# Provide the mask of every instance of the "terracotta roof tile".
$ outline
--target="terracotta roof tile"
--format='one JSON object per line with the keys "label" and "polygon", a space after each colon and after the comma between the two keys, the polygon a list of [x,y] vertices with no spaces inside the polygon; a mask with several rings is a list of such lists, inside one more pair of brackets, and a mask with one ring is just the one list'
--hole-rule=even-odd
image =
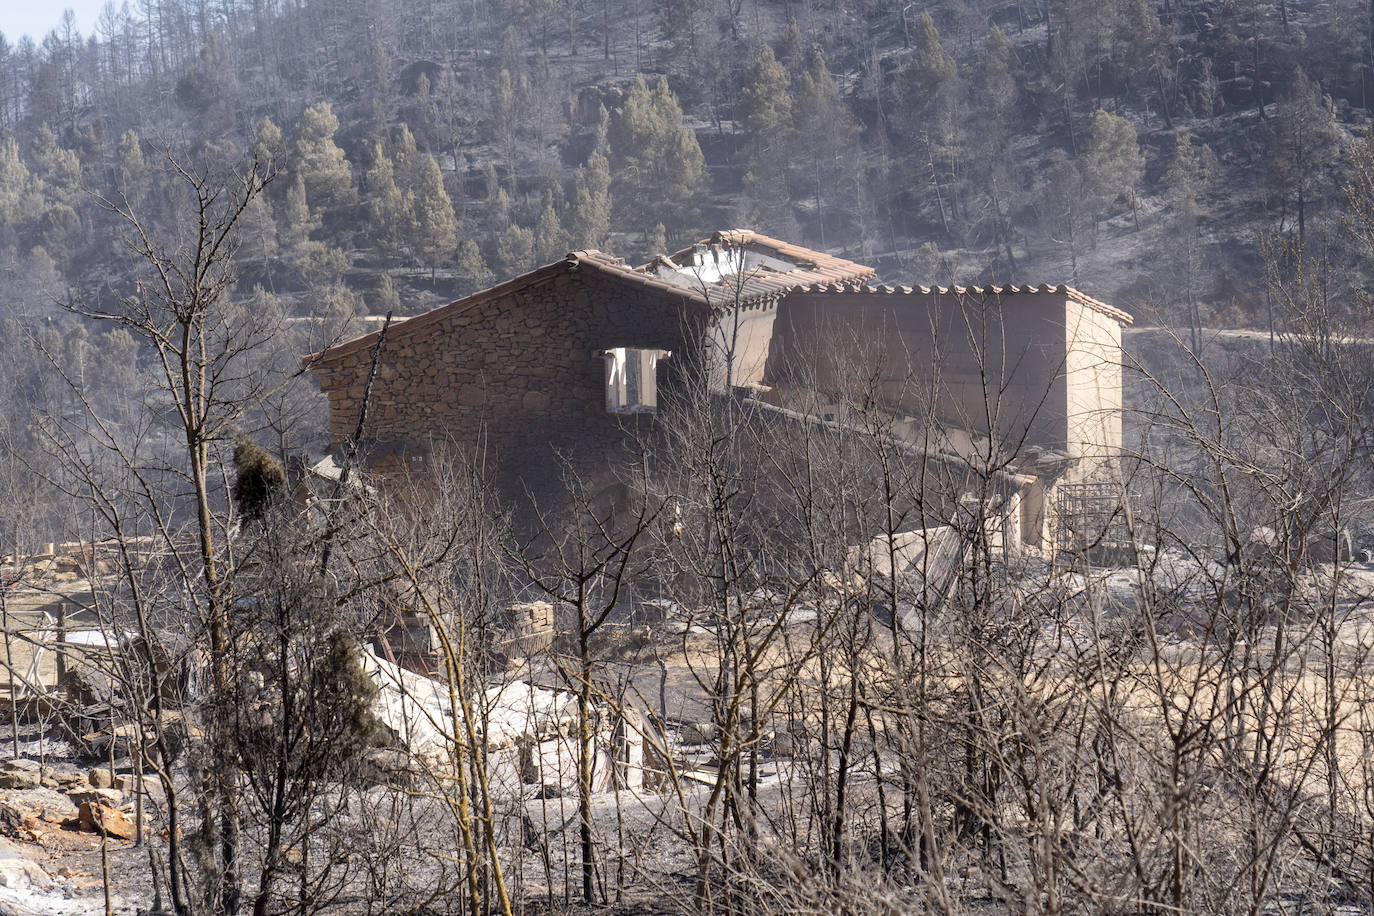
{"label": "terracotta roof tile", "polygon": [[997,297],[1021,294],[1051,294],[1060,295],[1111,317],[1125,325],[1133,324],[1134,319],[1131,314],[1085,294],[1070,286],[1043,284],[991,286],[961,286],[943,287],[878,285],[872,286],[853,283],[814,284],[799,291],[830,294],[847,293],[862,293],[876,295],[932,295],[930,294],[987,297]]}

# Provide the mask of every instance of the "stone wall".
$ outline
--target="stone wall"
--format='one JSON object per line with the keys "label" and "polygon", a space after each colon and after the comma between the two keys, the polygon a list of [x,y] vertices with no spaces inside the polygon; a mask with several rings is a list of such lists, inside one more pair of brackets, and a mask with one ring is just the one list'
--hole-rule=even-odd
{"label": "stone wall", "polygon": [[[701,316],[686,298],[570,266],[503,294],[480,293],[390,329],[380,355],[369,408],[365,439],[376,459],[389,452],[415,462],[438,445],[469,451],[480,446],[486,466],[497,470],[499,481],[513,488],[542,487],[557,479],[560,453],[591,467],[625,441],[624,426],[642,426],[646,418],[609,415],[605,409],[604,362],[598,352],[616,346],[662,348],[674,354],[658,366],[659,386],[671,385],[699,348]],[[329,401],[331,437],[335,448],[354,433],[373,349],[366,345],[320,361],[313,368]]]}

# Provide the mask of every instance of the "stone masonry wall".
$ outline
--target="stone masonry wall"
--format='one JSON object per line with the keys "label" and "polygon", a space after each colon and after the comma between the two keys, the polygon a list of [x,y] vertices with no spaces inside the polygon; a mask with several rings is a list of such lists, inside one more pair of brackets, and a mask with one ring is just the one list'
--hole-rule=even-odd
{"label": "stone masonry wall", "polygon": [[[691,356],[692,324],[700,320],[687,299],[586,271],[570,269],[499,297],[452,305],[436,320],[411,329],[404,324],[392,328],[381,351],[369,409],[365,440],[381,448],[415,456],[443,442],[464,450],[482,445],[486,462],[507,485],[540,487],[557,475],[559,452],[585,464],[603,458],[608,448],[623,441],[622,424],[644,421],[606,413],[602,349],[619,346],[663,348],[674,354],[659,364],[659,386],[669,385]],[[373,348],[366,347],[316,365],[315,371],[329,400],[331,437],[335,448],[354,433]]]}

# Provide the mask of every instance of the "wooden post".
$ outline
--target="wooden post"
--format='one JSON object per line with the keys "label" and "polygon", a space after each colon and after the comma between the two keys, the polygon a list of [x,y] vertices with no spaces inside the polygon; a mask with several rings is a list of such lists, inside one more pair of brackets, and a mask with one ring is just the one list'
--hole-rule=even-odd
{"label": "wooden post", "polygon": [[57,616],[56,661],[56,686],[60,686],[64,682],[66,674],[66,668],[65,647],[67,602],[63,601],[58,603]]}

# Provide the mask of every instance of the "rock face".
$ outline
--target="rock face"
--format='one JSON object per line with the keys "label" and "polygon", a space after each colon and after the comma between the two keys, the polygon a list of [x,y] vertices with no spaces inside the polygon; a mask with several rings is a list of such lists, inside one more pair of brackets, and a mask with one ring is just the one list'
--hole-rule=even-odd
{"label": "rock face", "polygon": [[133,840],[135,836],[134,826],[127,816],[117,809],[92,802],[85,802],[79,807],[78,820],[81,831],[98,833],[125,840]]}
{"label": "rock face", "polygon": [[18,855],[0,855],[0,886],[12,889],[34,888],[43,889],[51,886],[53,881],[36,862]]}
{"label": "rock face", "polygon": [[19,790],[7,792],[2,804],[7,807],[26,814],[31,814],[44,821],[57,824],[76,815],[77,807],[65,794],[49,789],[41,788],[29,790]]}
{"label": "rock face", "polygon": [[45,767],[42,771],[42,787],[59,790],[65,792],[76,791],[90,787],[85,773],[70,767]]}
{"label": "rock face", "polygon": [[704,745],[713,741],[716,736],[716,730],[714,724],[709,722],[687,723],[679,729],[679,737],[684,745]]}
{"label": "rock face", "polygon": [[109,788],[94,788],[67,793],[72,803],[79,806],[84,804],[91,803],[109,806],[117,806],[123,803],[123,792],[117,789]]}
{"label": "rock face", "polygon": [[40,766],[37,762],[24,759],[10,759],[0,766],[0,788],[7,789],[30,789],[37,788],[41,785],[42,775]]}

